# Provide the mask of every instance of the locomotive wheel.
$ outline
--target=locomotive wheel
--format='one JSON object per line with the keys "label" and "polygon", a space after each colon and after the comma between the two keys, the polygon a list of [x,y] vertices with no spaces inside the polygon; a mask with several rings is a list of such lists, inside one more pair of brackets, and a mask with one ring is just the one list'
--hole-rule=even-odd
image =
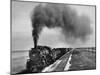
{"label": "locomotive wheel", "polygon": [[31,68],[31,72],[38,72],[38,70],[36,66],[32,66]]}

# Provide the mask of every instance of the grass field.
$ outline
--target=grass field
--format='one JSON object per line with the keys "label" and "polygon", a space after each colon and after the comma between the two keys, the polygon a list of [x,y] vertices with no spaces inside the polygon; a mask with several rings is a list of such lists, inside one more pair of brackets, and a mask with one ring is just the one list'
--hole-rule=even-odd
{"label": "grass field", "polygon": [[94,49],[94,51],[90,50],[91,51],[86,50],[76,49],[73,51],[72,58],[71,62],[70,60],[71,65],[69,71],[83,70],[87,70],[96,69],[96,53]]}

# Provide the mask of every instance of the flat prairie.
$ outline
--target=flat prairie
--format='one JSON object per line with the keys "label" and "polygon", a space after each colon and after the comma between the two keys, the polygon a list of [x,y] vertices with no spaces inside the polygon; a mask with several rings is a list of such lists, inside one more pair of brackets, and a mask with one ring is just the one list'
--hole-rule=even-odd
{"label": "flat prairie", "polygon": [[93,49],[89,50],[81,49],[83,50],[79,49],[75,49],[72,54],[72,58],[70,62],[71,66],[70,65],[69,71],[83,70],[91,70],[96,69],[96,50],[91,50]]}

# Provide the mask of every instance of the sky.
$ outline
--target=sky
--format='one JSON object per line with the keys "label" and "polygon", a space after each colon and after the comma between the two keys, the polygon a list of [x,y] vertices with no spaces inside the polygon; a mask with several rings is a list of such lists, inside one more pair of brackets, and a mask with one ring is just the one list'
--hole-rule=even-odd
{"label": "sky", "polygon": [[[34,10],[35,6],[36,6],[40,3],[32,2],[20,2],[12,1],[12,26],[11,24],[12,28],[12,50],[22,50],[22,49],[26,50],[32,48],[30,47],[34,47],[34,44],[32,38],[32,31],[31,22],[30,15],[33,10]],[[80,42],[78,42],[74,44],[73,45],[66,42],[65,41],[62,34],[60,29],[56,28],[52,29],[49,29],[45,27],[40,35],[39,41],[38,44],[41,45],[47,45],[53,48],[54,47],[88,47],[95,46],[95,7],[93,6],[87,6],[73,5],[69,5],[72,9],[76,10],[79,15],[84,14],[85,14],[90,18],[92,23],[91,24],[91,25],[93,32],[90,36],[88,40],[84,43]]]}

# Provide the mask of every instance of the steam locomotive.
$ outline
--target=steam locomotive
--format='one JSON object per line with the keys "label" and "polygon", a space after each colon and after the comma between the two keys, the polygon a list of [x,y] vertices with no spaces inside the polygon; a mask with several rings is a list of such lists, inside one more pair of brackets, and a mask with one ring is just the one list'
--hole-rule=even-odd
{"label": "steam locomotive", "polygon": [[24,70],[21,72],[17,74],[31,73],[38,73],[42,71],[43,69],[51,64],[52,64],[63,55],[70,50],[72,49],[70,48],[65,49],[67,48],[55,48],[51,49],[50,47],[46,46],[37,46],[36,48],[32,48],[29,52],[29,59],[27,59],[26,68],[26,70]]}
{"label": "steam locomotive", "polygon": [[37,46],[37,48],[32,48],[29,52],[29,58],[31,58],[27,60],[27,62],[26,67],[27,71],[32,73],[33,72],[34,73],[41,72],[43,69],[51,64],[52,64],[63,55],[70,50],[70,48],[66,49],[67,48],[55,48],[51,49],[50,47],[46,46]]}
{"label": "steam locomotive", "polygon": [[47,66],[53,63],[54,61],[52,57],[53,57],[53,55],[50,47],[44,46],[37,46],[37,48],[32,48],[29,52],[29,58],[31,58],[27,60],[26,69],[30,72],[41,72],[42,69]]}

